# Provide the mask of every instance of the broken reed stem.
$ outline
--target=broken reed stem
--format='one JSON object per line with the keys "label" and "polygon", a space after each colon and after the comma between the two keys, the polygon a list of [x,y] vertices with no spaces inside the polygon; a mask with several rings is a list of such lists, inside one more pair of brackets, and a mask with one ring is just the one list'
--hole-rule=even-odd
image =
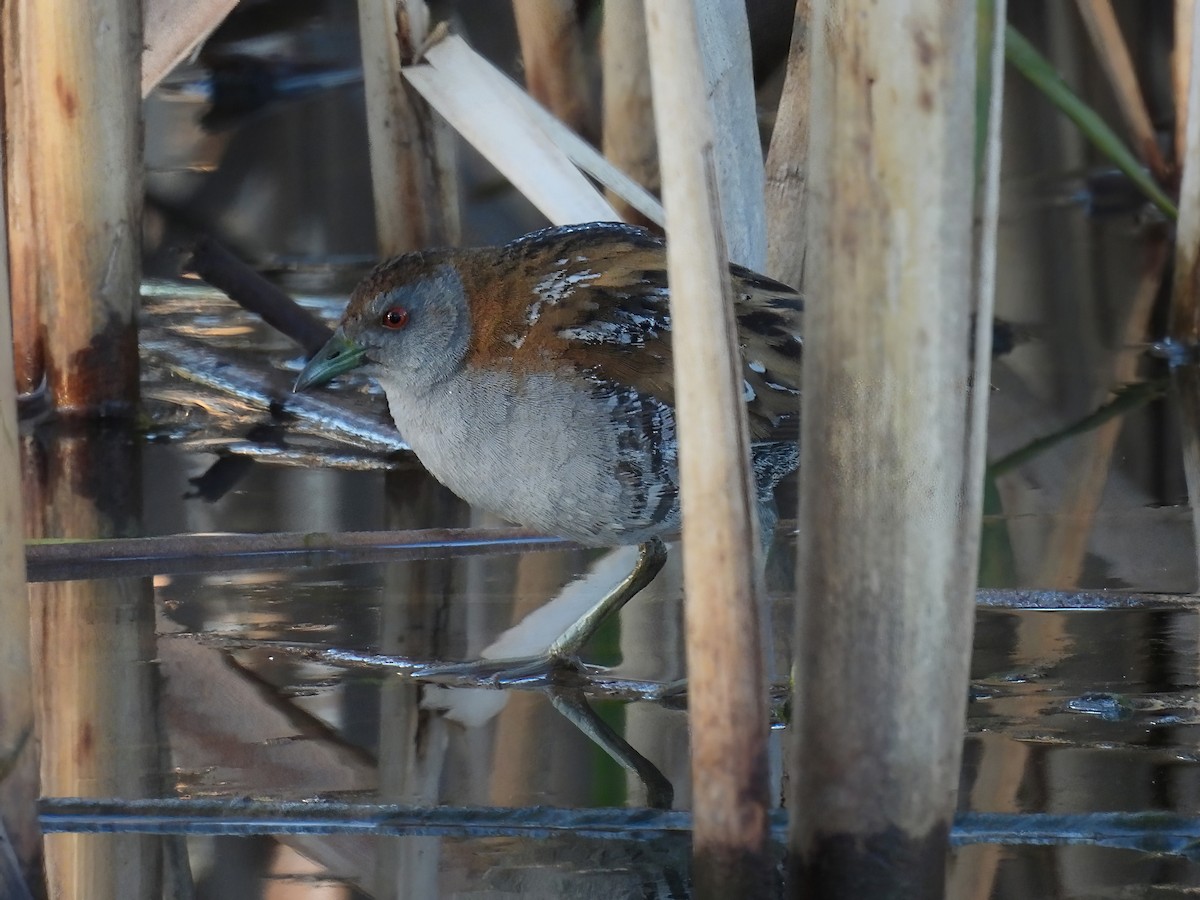
{"label": "broken reed stem", "polygon": [[188,57],[221,23],[237,4],[237,0],[144,0],[144,45],[141,68],[141,95],[144,99],[171,71]]}
{"label": "broken reed stem", "polygon": [[766,897],[771,869],[766,853],[768,796],[766,745],[768,734],[767,710],[761,701],[765,680],[756,594],[754,496],[750,483],[746,414],[741,397],[740,357],[732,315],[732,300],[716,182],[713,115],[706,96],[697,11],[692,0],[654,0],[646,5],[647,34],[668,229],[668,261],[680,449],[687,646],[689,672],[693,801],[696,819],[693,843],[695,884],[700,898]]}
{"label": "broken reed stem", "polygon": [[813,0],[811,121],[808,165],[808,294],[823,300],[806,308],[801,451],[802,486],[793,729],[790,760],[791,890],[813,898],[941,896],[965,721],[981,494],[978,423],[986,411],[986,387],[970,396],[972,238],[977,5],[936,0]]}
{"label": "broken reed stem", "polygon": [[803,291],[804,264],[807,250],[804,208],[806,161],[810,116],[809,23],[811,19],[811,0],[798,0],[783,90],[766,161],[767,266],[766,274]]}
{"label": "broken reed stem", "polygon": [[[1197,162],[1200,158],[1200,68],[1193,65],[1188,68],[1186,101],[1181,108],[1185,110],[1187,122],[1181,158],[1184,162],[1180,190],[1173,289],[1169,331],[1171,339],[1186,347],[1194,347],[1200,339],[1200,166]],[[1200,569],[1200,368],[1193,363],[1173,368],[1174,395],[1178,403],[1185,474],[1193,517],[1194,539]],[[1176,20],[1176,53],[1183,44],[1190,45],[1190,57],[1194,59],[1200,39],[1200,23],[1193,6],[1191,21]]]}
{"label": "broken reed stem", "polygon": [[1133,138],[1133,142],[1139,157],[1163,185],[1168,184],[1169,172],[1158,146],[1156,133],[1147,108],[1126,42],[1123,36],[1110,0],[1077,0],[1077,6],[1101,64],[1113,88],[1119,107]]}
{"label": "broken reed stem", "polygon": [[[658,192],[661,184],[650,82],[648,53],[645,29],[644,0],[605,0],[603,8],[602,60],[603,154],[614,165],[650,191]],[[625,221],[646,225],[649,221],[627,202],[610,191],[608,197]]]}
{"label": "broken reed stem", "polygon": [[404,66],[403,76],[443,117],[554,224],[616,220],[618,215],[549,134],[545,132],[521,102],[512,97],[511,85],[500,84],[495,67],[487,63],[458,36],[451,35],[430,46],[426,51],[423,64]]}
{"label": "broken reed stem", "polygon": [[577,133],[590,137],[594,137],[593,104],[583,56],[583,41],[574,0],[513,0],[513,9],[520,46],[526,87],[530,95],[537,100]]}
{"label": "broken reed stem", "polygon": [[[138,363],[135,312],[138,296],[142,190],[140,70],[141,50],[141,0],[96,0],[86,3],[63,0],[16,0],[8,5],[6,52],[6,113],[10,154],[16,165],[8,171],[9,235],[20,235],[9,247],[13,266],[19,360],[37,357],[33,344],[44,340],[45,368],[52,400],[59,409],[94,414],[131,414],[137,397]],[[29,333],[37,309],[37,333]]]}
{"label": "broken reed stem", "polygon": [[461,228],[453,138],[446,124],[401,74],[402,66],[412,63],[429,34],[429,17],[425,0],[358,0],[360,41],[363,64],[370,157],[378,244],[383,258],[422,248],[458,245]]}

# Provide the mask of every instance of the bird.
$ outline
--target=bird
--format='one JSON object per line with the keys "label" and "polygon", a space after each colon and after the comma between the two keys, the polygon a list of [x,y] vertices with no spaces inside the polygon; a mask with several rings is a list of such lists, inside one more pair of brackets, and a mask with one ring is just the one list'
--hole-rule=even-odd
{"label": "bird", "polygon": [[[681,518],[666,241],[646,229],[616,221],[544,228],[500,246],[422,250],[383,261],[355,288],[333,337],[304,366],[294,386],[300,392],[359,367],[382,386],[395,425],[426,469],[461,499],[512,522],[594,547],[640,545],[634,571],[535,659],[464,664],[450,672],[517,681],[544,677],[559,667],[578,667],[578,652],[599,624],[650,582],[667,560],[663,537],[679,530]],[[760,526],[768,534],[775,521],[772,498],[777,483],[798,467],[803,300],[795,289],[737,265],[729,264]]]}

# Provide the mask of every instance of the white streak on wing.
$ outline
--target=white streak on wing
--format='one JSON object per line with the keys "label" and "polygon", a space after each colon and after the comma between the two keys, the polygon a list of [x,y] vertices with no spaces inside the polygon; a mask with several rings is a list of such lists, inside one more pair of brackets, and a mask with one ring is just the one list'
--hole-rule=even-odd
{"label": "white streak on wing", "polygon": [[752,386],[748,381],[744,380],[743,383],[744,387],[743,392],[743,400],[748,403],[754,401],[756,394]]}
{"label": "white streak on wing", "polygon": [[[556,305],[574,292],[577,286],[600,277],[600,273],[595,273],[589,270],[569,273],[564,269],[558,269],[535,284],[533,290],[537,298],[530,306],[527,315],[527,321],[531,326],[537,322],[545,305]],[[557,264],[565,264],[566,260],[559,260]]]}
{"label": "white streak on wing", "polygon": [[750,370],[758,374],[764,374],[766,371],[766,367],[762,362],[756,361],[750,361],[746,364]]}
{"label": "white streak on wing", "polygon": [[591,345],[604,344],[643,346],[648,338],[658,338],[661,331],[669,330],[670,325],[669,316],[647,316],[619,309],[612,319],[592,321],[585,325],[561,329],[557,333],[561,338]]}

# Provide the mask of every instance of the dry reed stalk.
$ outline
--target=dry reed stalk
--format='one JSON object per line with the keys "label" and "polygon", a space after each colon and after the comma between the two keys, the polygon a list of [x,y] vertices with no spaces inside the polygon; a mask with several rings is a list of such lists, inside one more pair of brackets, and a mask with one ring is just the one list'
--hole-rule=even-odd
{"label": "dry reed stalk", "polygon": [[524,68],[525,83],[530,94],[570,128],[581,134],[593,134],[591,92],[584,62],[582,36],[574,0],[513,0],[513,8]]}
{"label": "dry reed stalk", "polygon": [[[601,53],[603,122],[602,128],[603,156],[650,191],[658,191],[661,185],[650,83],[645,27],[644,0],[606,0],[603,9],[603,25]],[[609,198],[625,221],[639,222],[638,213],[628,202],[610,193]]]}
{"label": "dry reed stalk", "polygon": [[34,697],[30,642],[31,625],[23,550],[24,530],[16,402],[14,382],[8,375],[13,364],[4,219],[0,218],[0,687],[0,842],[11,844],[11,861],[17,871],[10,872],[0,863],[0,895],[19,897],[15,881],[32,880],[41,844],[37,820],[36,801],[38,794],[37,744],[34,733]]}
{"label": "dry reed stalk", "polygon": [[[1000,185],[1003,145],[1002,135],[1005,68],[1005,42],[1008,0],[990,0],[990,24],[991,29],[986,56],[976,47],[977,64],[989,66],[986,78],[988,93],[986,129],[983,134],[983,148],[975,147],[981,166],[976,185],[974,206],[976,213],[972,267],[972,348],[992,347],[1000,209]],[[971,384],[968,396],[968,442],[964,449],[965,473],[962,490],[965,506],[961,523],[966,551],[963,560],[965,571],[959,573],[973,590],[978,581],[978,560],[983,508],[982,492],[986,475],[989,407],[988,400],[991,383],[991,352],[974,352],[971,365]],[[984,77],[982,72],[976,72],[977,83]]]}
{"label": "dry reed stalk", "polygon": [[[720,124],[713,132],[714,173],[718,189],[719,207],[725,223],[725,240],[729,260],[760,272],[766,269],[767,253],[764,162],[757,121],[749,29],[743,0],[695,0],[699,40],[705,79],[703,84],[714,122]],[[661,146],[662,126],[658,130]]]}
{"label": "dry reed stalk", "polygon": [[34,225],[32,168],[35,149],[32,141],[28,140],[36,110],[32,103],[20,101],[31,74],[21,62],[23,50],[27,47],[19,16],[21,3],[7,3],[3,10],[3,21],[0,33],[3,41],[4,113],[4,170],[6,250],[9,258],[8,283],[11,310],[15,381],[17,392],[28,394],[40,389],[45,373],[44,337],[40,323],[40,300],[38,254]]}
{"label": "dry reed stalk", "polygon": [[[141,4],[136,0],[97,0],[85,4],[60,0],[14,0],[9,9],[6,68],[20,67],[8,74],[6,100],[10,153],[17,165],[9,171],[10,233],[29,239],[9,244],[21,294],[13,294],[21,324],[16,338],[28,342],[29,306],[38,306],[50,397],[59,409],[93,413],[130,413],[138,393],[137,335],[134,318],[139,286],[140,213],[142,198],[140,64],[141,60]],[[12,184],[15,177],[28,179],[28,184]]]}
{"label": "dry reed stalk", "polygon": [[[1005,67],[1004,45],[1007,22],[1007,0],[993,0],[991,11],[990,51],[986,58],[990,69],[987,80],[990,89],[981,178],[976,194],[977,224],[974,267],[974,348],[991,346],[991,322],[993,317],[1000,199],[999,194],[1002,147],[1003,94]],[[963,488],[968,508],[964,515],[975,517],[964,522],[969,549],[966,577],[973,588],[977,580],[982,504],[979,494],[985,480],[987,428],[991,354],[976,352],[973,364],[969,425],[970,441]],[[985,742],[979,776],[972,788],[970,808],[1013,809],[1027,760],[1019,753],[997,753]],[[990,897],[1001,855],[994,846],[958,850],[949,871],[949,896],[978,900]]]}
{"label": "dry reed stalk", "polygon": [[1188,105],[1187,101],[1193,51],[1193,47],[1189,38],[1195,13],[1195,0],[1174,0],[1174,31],[1175,39],[1171,61],[1172,86],[1175,105],[1175,162],[1177,170],[1185,165],[1185,138],[1188,116]]}
{"label": "dry reed stalk", "polygon": [[141,95],[144,99],[174,68],[190,56],[195,50],[221,23],[236,5],[236,0],[143,0],[144,31],[141,76]]}
{"label": "dry reed stalk", "polygon": [[766,274],[796,288],[803,288],[804,265],[807,248],[804,209],[806,162],[809,127],[810,82],[808,25],[811,19],[811,0],[798,0],[784,84],[766,163],[767,263]]}
{"label": "dry reed stalk", "polygon": [[459,37],[449,36],[427,49],[423,60],[429,64],[405,66],[402,71],[409,84],[554,224],[618,219],[617,214],[522,105],[497,81],[493,67],[482,64],[480,58]]}
{"label": "dry reed stalk", "polygon": [[[1189,66],[1186,96],[1186,128],[1181,161],[1187,161],[1183,166],[1180,190],[1172,303],[1169,329],[1170,337],[1182,346],[1194,347],[1200,339],[1200,163],[1200,86],[1200,67]],[[1173,388],[1179,407],[1184,468],[1193,515],[1194,538],[1200,563],[1200,366],[1181,365],[1173,368]],[[1193,6],[1191,21],[1177,21],[1176,50],[1186,43],[1190,46],[1190,56],[1194,59],[1200,39],[1200,21]]]}
{"label": "dry reed stalk", "polygon": [[[1046,588],[1067,588],[1077,585],[1082,572],[1095,515],[1101,503],[1111,467],[1115,445],[1125,421],[1117,418],[1105,422],[1088,435],[1071,469],[1072,475],[1043,553],[1041,571],[1035,583]],[[1136,348],[1145,341],[1168,259],[1167,245],[1164,239],[1155,239],[1150,247],[1141,278],[1121,332],[1120,349],[1114,354],[1105,384],[1122,386],[1134,382],[1141,353]],[[1096,403],[1107,400],[1108,388]]]}
{"label": "dry reed stalk", "polygon": [[806,313],[798,604],[790,800],[792,891],[810,897],[941,896],[961,753],[970,654],[982,481],[980,424],[986,412],[986,352],[970,360],[972,303],[985,304],[991,291],[971,288],[976,5],[922,1],[814,0],[812,24],[812,124],[809,143],[807,284],[814,298]]}
{"label": "dry reed stalk", "polygon": [[[693,850],[697,897],[767,896],[771,870],[766,853],[768,796],[766,744],[769,728],[763,698],[765,679],[756,593],[754,497],[749,478],[747,429],[724,240],[713,110],[708,103],[698,7],[690,0],[654,0],[645,7],[665,206],[668,211],[668,262],[680,448],[687,645],[694,815]],[[738,217],[751,203],[723,210],[749,253],[755,230]],[[745,33],[744,9],[737,10],[741,23],[730,31]]]}
{"label": "dry reed stalk", "polygon": [[445,123],[401,76],[402,66],[412,63],[428,36],[429,18],[425,0],[358,0],[359,22],[378,245],[384,257],[431,246],[447,246],[459,243],[461,230],[453,137]]}
{"label": "dry reed stalk", "polygon": [[1077,6],[1103,68],[1113,88],[1120,110],[1133,137],[1134,145],[1139,156],[1159,181],[1165,184],[1169,176],[1168,168],[1159,148],[1155,130],[1150,118],[1128,48],[1123,36],[1110,0],[1077,0]]}
{"label": "dry reed stalk", "polygon": [[[434,64],[434,75],[420,67],[404,69],[406,75],[420,90],[429,86],[431,76],[436,82],[430,102],[445,104],[441,111],[463,128],[463,135],[502,172],[506,169],[520,173],[520,159],[511,146],[512,128],[524,129],[521,146],[534,146],[537,152],[520,182],[527,197],[544,211],[555,210],[552,220],[560,224],[587,220],[567,217],[575,209],[579,217],[603,212],[609,220],[617,216],[611,206],[597,206],[595,188],[577,172],[567,173],[562,181],[555,180],[563,163],[568,161],[624,200],[649,220],[660,225],[664,219],[660,202],[640,185],[605,159],[598,151],[539,104],[508,77],[459,38],[445,38],[428,50],[426,60]],[[528,174],[548,158],[557,169],[551,185],[542,185]],[[482,83],[493,93],[483,105],[484,114],[476,116],[473,110],[480,98],[469,96]],[[565,186],[566,196],[554,196],[551,188]]]}

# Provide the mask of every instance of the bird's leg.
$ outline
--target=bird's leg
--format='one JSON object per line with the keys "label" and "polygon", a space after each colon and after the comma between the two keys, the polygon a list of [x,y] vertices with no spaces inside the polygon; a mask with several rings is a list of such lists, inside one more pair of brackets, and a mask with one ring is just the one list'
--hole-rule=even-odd
{"label": "bird's leg", "polygon": [[670,809],[673,803],[674,793],[672,784],[654,764],[644,757],[621,735],[593,710],[579,687],[550,688],[549,697],[556,710],[573,724],[623,768],[635,774],[646,788],[646,806],[657,809]]}
{"label": "bird's leg", "polygon": [[655,578],[666,562],[667,554],[666,547],[660,539],[654,538],[639,546],[639,554],[632,571],[596,604],[552,642],[547,651],[550,657],[565,660],[572,660],[596,631],[602,622],[620,609]]}
{"label": "bird's leg", "polygon": [[485,679],[497,685],[516,682],[547,681],[556,671],[579,668],[577,654],[605,619],[617,611],[653,580],[666,562],[667,549],[660,539],[654,538],[639,546],[638,556],[632,571],[553,641],[543,654],[529,658],[487,659],[467,663],[427,666],[414,670],[412,676],[422,678],[454,678]]}

